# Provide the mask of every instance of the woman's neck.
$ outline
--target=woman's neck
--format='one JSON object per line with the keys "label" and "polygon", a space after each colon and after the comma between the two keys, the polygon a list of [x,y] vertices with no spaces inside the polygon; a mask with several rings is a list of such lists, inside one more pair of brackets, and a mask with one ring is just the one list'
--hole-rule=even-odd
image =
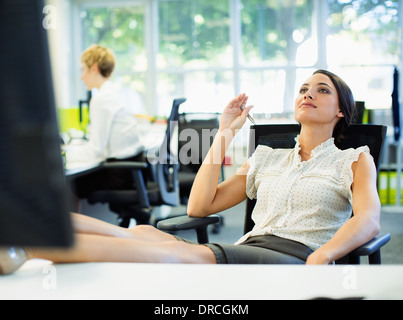
{"label": "woman's neck", "polygon": [[302,161],[306,161],[310,159],[312,152],[315,148],[331,138],[333,134],[332,131],[326,130],[323,128],[307,128],[303,126],[299,137],[300,150],[300,154]]}
{"label": "woman's neck", "polygon": [[98,89],[100,89],[103,85],[108,79],[109,78],[106,78],[101,75],[99,75],[96,80],[95,82],[95,86],[94,87]]}

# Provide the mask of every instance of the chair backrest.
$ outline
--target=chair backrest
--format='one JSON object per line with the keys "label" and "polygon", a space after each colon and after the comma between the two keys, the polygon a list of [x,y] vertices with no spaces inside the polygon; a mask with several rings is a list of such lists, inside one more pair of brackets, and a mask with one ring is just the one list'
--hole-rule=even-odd
{"label": "chair backrest", "polygon": [[355,106],[355,107],[353,110],[352,119],[352,123],[355,124],[363,124],[365,109],[365,102],[363,101],[356,101]]}
{"label": "chair backrest", "polygon": [[[381,157],[387,129],[385,126],[375,125],[351,125],[345,132],[342,139],[335,141],[337,147],[343,150],[351,148],[357,148],[363,146],[368,146],[378,171],[381,160]],[[295,138],[300,132],[300,125],[296,124],[289,124],[285,125],[256,125],[251,127],[249,146],[248,152],[250,157],[258,145],[266,145],[273,148],[280,148],[287,149],[294,148],[296,143]],[[245,218],[244,231],[246,233],[253,229],[254,224],[251,218],[252,211],[257,201],[248,199],[247,201]]]}
{"label": "chair backrest", "polygon": [[215,136],[219,128],[219,113],[183,113],[179,115],[179,126],[178,130],[179,132],[178,139],[179,137],[178,146],[180,160],[186,160],[186,164],[180,163],[180,171],[188,171],[196,173],[199,169],[203,161],[209,150]]}
{"label": "chair backrest", "polygon": [[162,201],[166,204],[173,206],[177,206],[179,202],[178,170],[178,162],[174,153],[171,149],[172,145],[172,137],[178,125],[179,115],[179,106],[187,100],[183,98],[173,100],[173,103],[170,115],[167,121],[167,127],[164,139],[160,149],[159,148],[158,160],[156,164],[156,177],[160,192]]}

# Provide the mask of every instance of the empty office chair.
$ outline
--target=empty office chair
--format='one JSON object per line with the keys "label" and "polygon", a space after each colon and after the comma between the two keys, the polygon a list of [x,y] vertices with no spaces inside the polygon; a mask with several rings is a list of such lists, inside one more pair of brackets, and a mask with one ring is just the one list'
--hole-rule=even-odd
{"label": "empty office chair", "polygon": [[[373,125],[352,125],[345,133],[343,137],[340,141],[334,141],[340,149],[357,148],[365,145],[369,146],[377,168],[379,168],[383,146],[386,134],[386,127]],[[251,127],[251,131],[249,147],[249,155],[252,155],[255,149],[259,145],[266,145],[275,148],[295,148],[295,137],[300,133],[300,126],[291,124],[289,125],[256,125]],[[199,243],[208,243],[208,236],[206,229],[209,224],[217,223],[218,217],[214,215],[206,218],[199,218],[185,217],[172,219],[164,221],[158,224],[158,229],[168,232],[176,232],[180,230],[196,229]],[[390,234],[380,234],[368,243],[358,248],[335,263],[340,264],[360,264],[360,256],[368,256],[370,264],[381,264],[381,255],[380,250],[390,239]],[[256,201],[248,199],[246,205],[246,210],[244,228],[244,234],[253,229],[254,224],[251,217]]]}
{"label": "empty office chair", "polygon": [[[179,179],[181,203],[186,204],[196,175],[210,147],[219,127],[219,114],[213,113],[183,113],[179,115],[178,133],[178,145],[180,166],[178,175]],[[223,171],[222,169],[220,180],[223,180]]]}
{"label": "empty office chair", "polygon": [[128,227],[131,219],[135,219],[138,224],[149,224],[153,208],[161,205],[177,206],[179,202],[178,167],[178,162],[175,156],[176,152],[172,152],[171,148],[172,142],[172,135],[177,127],[179,114],[179,106],[187,99],[175,99],[173,104],[170,116],[167,122],[167,127],[165,137],[162,145],[157,154],[155,159],[145,162],[120,161],[108,162],[104,162],[102,166],[105,169],[110,169],[130,171],[132,175],[134,183],[133,188],[126,190],[98,190],[91,193],[87,198],[89,204],[102,203],[108,203],[111,211],[117,213],[119,217],[121,226]]}
{"label": "empty office chair", "polygon": [[[188,200],[193,183],[197,173],[209,150],[216,134],[219,128],[219,113],[181,113],[179,117],[178,131],[179,169],[178,173],[181,205],[187,205]],[[219,222],[213,226],[212,232],[216,234],[220,232],[224,220],[222,217]],[[219,181],[220,182],[224,180],[224,170],[222,166]]]}

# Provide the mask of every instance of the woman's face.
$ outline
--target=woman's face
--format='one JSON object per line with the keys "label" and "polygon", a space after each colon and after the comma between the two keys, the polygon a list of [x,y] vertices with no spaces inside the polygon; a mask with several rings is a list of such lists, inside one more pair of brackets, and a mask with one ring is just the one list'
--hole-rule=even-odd
{"label": "woman's face", "polygon": [[81,79],[85,84],[88,90],[92,90],[95,86],[95,78],[96,74],[94,68],[95,65],[92,66],[94,67],[88,68],[88,66],[86,64],[82,63],[81,66]]}
{"label": "woman's face", "polygon": [[329,77],[323,74],[316,74],[307,79],[307,80],[301,87],[295,102],[295,117],[298,122],[302,124],[328,124],[334,127],[340,119],[344,116],[340,110],[339,105],[339,100],[337,91],[333,83]]}

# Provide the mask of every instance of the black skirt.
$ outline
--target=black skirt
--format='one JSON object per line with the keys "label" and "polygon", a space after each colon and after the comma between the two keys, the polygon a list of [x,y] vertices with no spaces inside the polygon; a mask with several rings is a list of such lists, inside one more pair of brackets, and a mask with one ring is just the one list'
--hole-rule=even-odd
{"label": "black skirt", "polygon": [[[314,251],[299,242],[270,235],[258,236],[249,238],[244,242],[238,245],[216,244],[204,244],[214,252],[218,264],[305,264],[307,259]],[[176,237],[180,240],[190,243],[193,243],[178,237]]]}

